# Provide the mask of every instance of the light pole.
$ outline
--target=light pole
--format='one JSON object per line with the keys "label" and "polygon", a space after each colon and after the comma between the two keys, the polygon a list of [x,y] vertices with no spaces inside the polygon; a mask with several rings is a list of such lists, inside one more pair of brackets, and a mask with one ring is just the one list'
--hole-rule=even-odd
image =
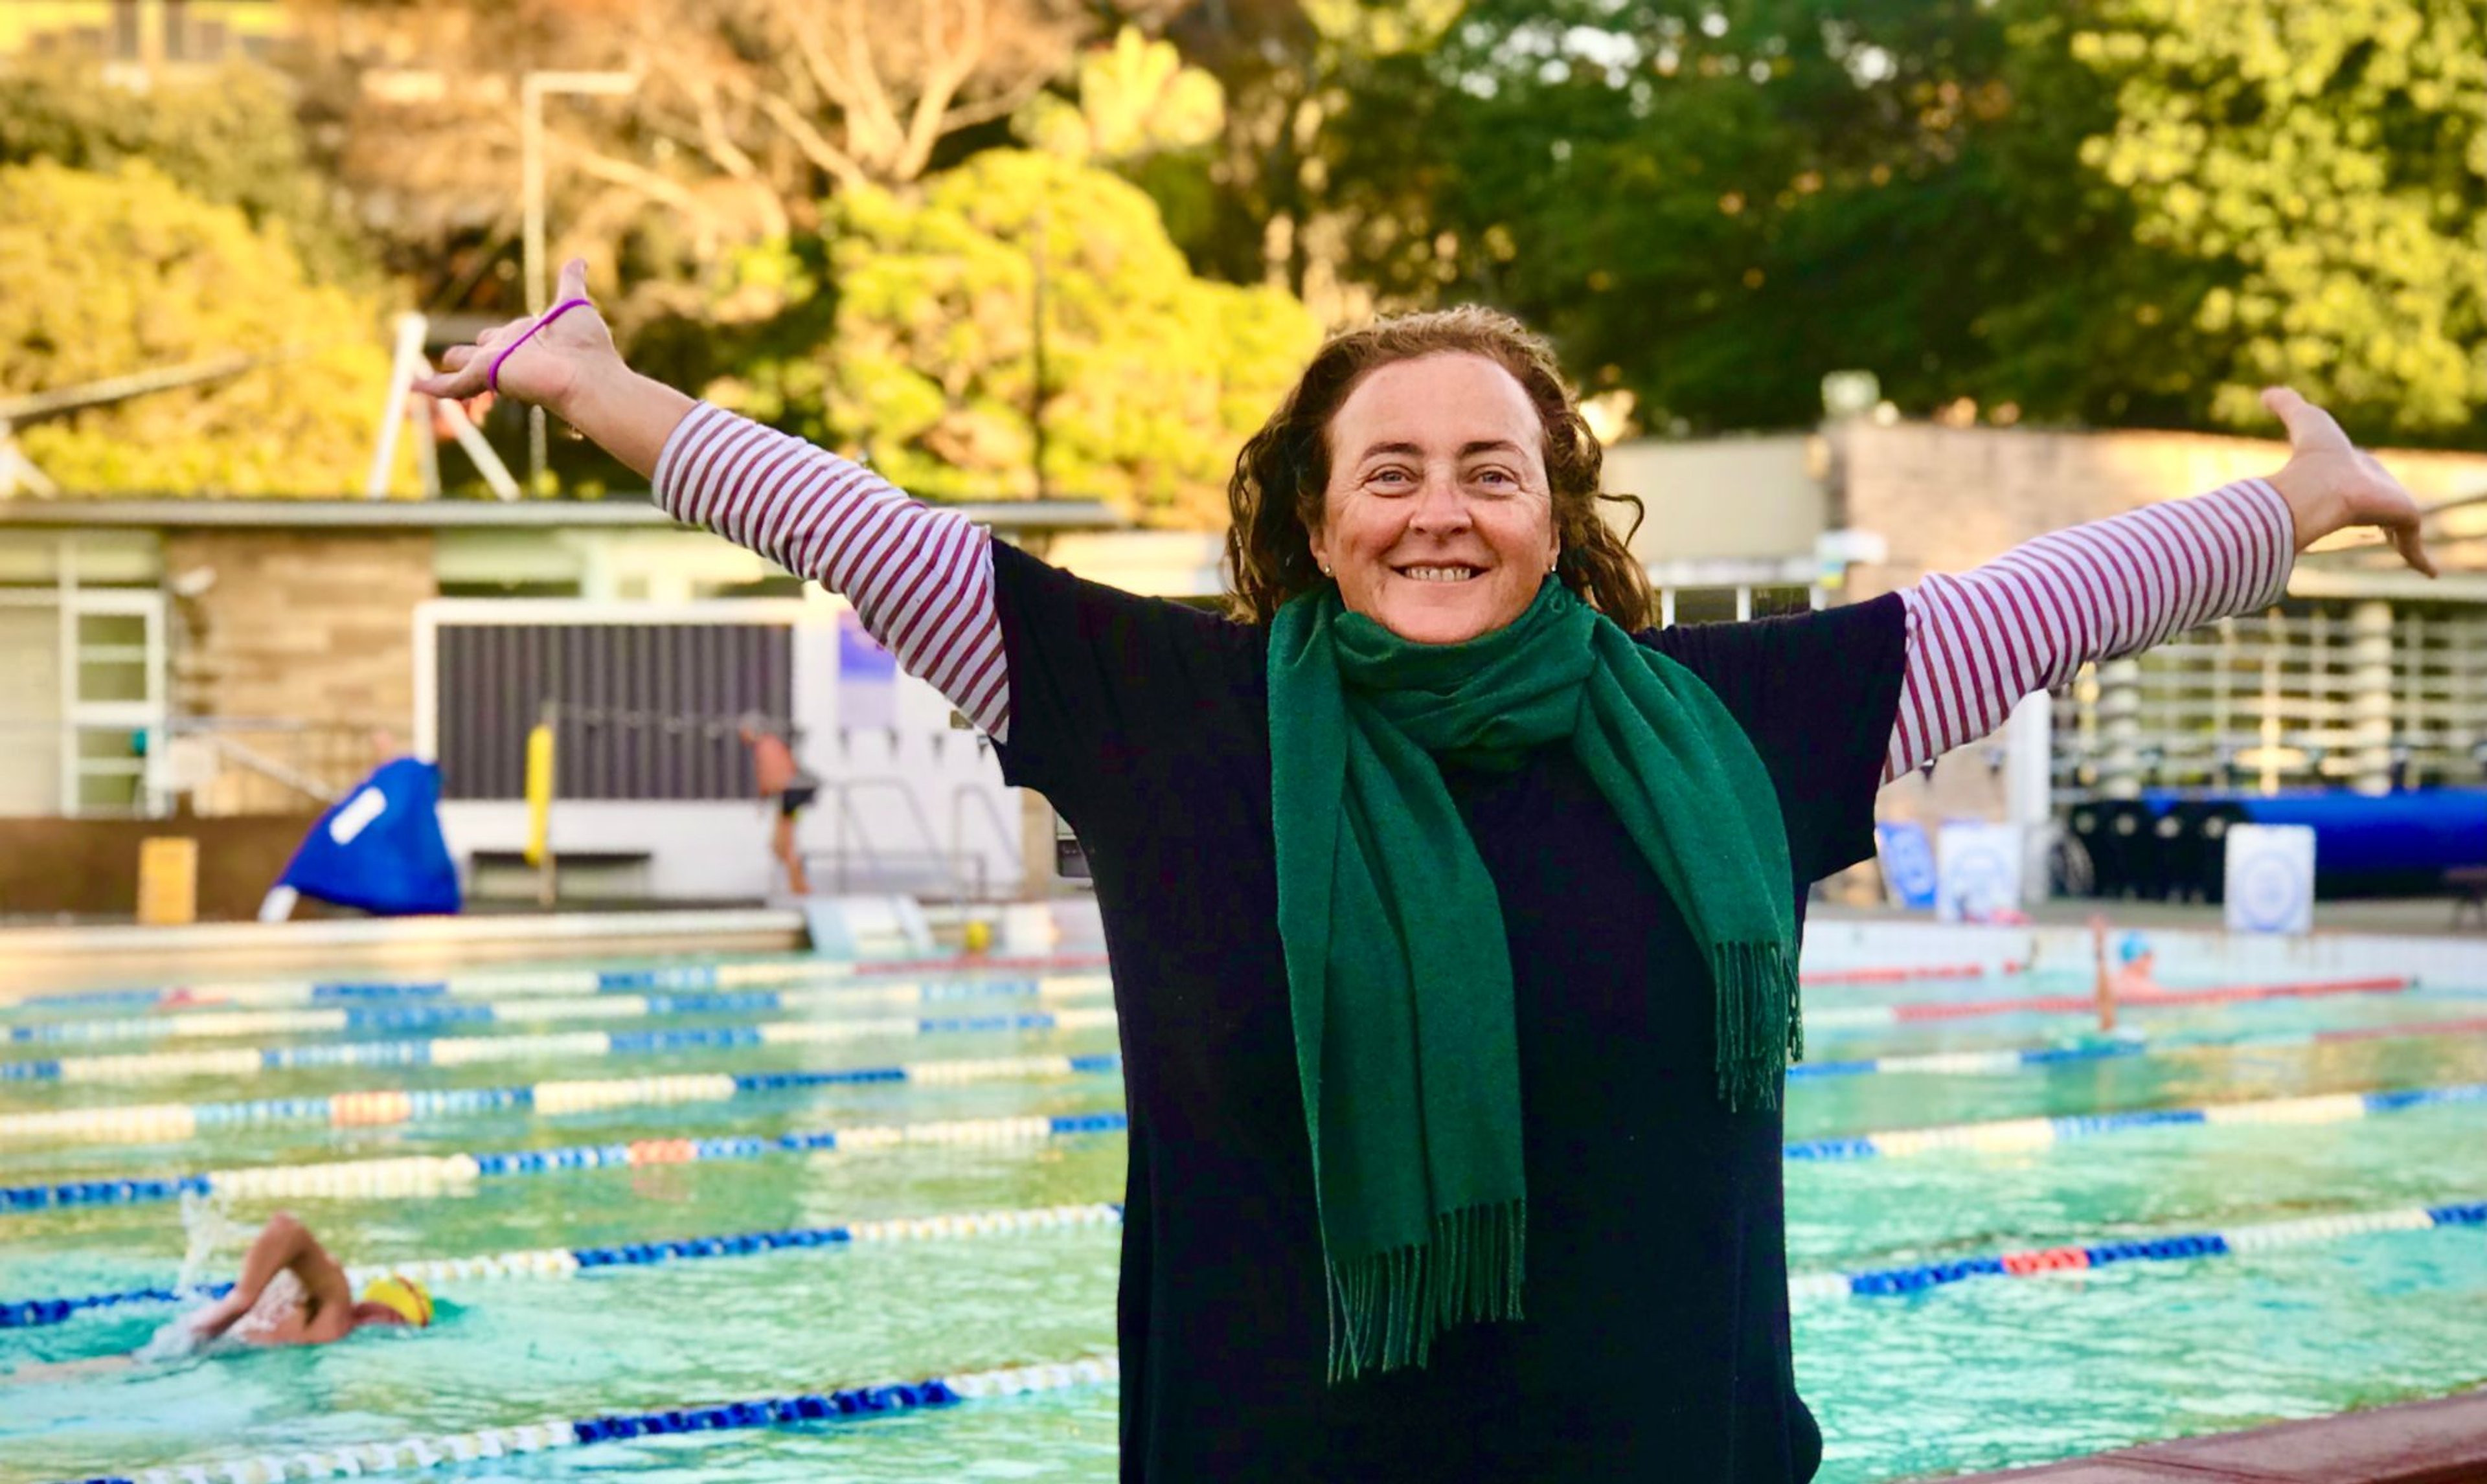
{"label": "light pole", "polygon": [[[521,119],[523,219],[523,264],[528,314],[541,315],[546,307],[545,237],[543,100],[549,94],[616,96],[634,92],[639,80],[635,73],[605,71],[530,71],[521,76]],[[545,416],[541,408],[530,408],[528,418],[528,490],[531,494],[543,484],[547,459]]]}

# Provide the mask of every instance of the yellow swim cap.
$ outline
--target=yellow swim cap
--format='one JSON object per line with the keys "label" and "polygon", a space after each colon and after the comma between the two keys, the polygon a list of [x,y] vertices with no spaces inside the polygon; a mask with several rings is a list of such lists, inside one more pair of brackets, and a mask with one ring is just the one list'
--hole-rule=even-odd
{"label": "yellow swim cap", "polygon": [[426,1288],[414,1279],[393,1274],[376,1278],[367,1285],[362,1295],[362,1302],[379,1305],[398,1314],[408,1324],[418,1328],[427,1327],[433,1318],[433,1304]]}

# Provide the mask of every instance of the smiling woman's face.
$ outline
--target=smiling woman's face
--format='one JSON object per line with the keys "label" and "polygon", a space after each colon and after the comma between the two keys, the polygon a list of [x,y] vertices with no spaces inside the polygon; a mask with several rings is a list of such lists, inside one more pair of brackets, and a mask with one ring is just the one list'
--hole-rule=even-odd
{"label": "smiling woman's face", "polygon": [[1345,607],[1373,618],[1403,639],[1425,644],[1456,644],[1506,626],[1526,610],[1560,552],[1544,461],[1542,422],[1518,381],[1494,361],[1468,353],[1446,353],[1388,364],[1365,376],[1328,425],[1330,469],[1321,528],[1310,534],[1314,559],[1337,580]]}

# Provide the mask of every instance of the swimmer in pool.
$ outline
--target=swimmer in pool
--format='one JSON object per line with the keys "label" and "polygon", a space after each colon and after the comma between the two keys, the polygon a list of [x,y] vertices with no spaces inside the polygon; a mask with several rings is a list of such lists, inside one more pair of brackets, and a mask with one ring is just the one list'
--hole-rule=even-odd
{"label": "swimmer in pool", "polygon": [[0,1384],[14,1387],[110,1371],[183,1357],[229,1332],[237,1341],[265,1346],[327,1344],[365,1327],[429,1327],[434,1310],[428,1291],[415,1280],[395,1274],[373,1280],[357,1302],[346,1272],[297,1218],[281,1211],[269,1219],[248,1251],[232,1291],[214,1304],[176,1322],[140,1351],[73,1360],[22,1364],[0,1376]]}
{"label": "swimmer in pool", "polygon": [[373,1280],[357,1302],[345,1269],[328,1254],[308,1227],[288,1212],[272,1216],[249,1250],[231,1293],[188,1321],[192,1332],[201,1343],[231,1332],[237,1339],[259,1345],[325,1344],[367,1326],[426,1328],[433,1317],[429,1292],[414,1280],[393,1275]]}

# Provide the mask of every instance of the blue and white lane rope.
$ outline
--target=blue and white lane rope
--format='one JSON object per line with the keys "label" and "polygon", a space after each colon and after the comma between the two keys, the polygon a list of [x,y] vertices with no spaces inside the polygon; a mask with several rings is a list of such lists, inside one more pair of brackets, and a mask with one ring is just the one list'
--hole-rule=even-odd
{"label": "blue and white lane rope", "polygon": [[[865,1221],[822,1227],[794,1228],[601,1246],[524,1250],[464,1257],[420,1258],[349,1266],[349,1282],[358,1292],[373,1278],[395,1274],[436,1287],[473,1280],[513,1278],[562,1279],[580,1275],[713,1259],[862,1246],[976,1238],[1116,1225],[1123,1220],[1120,1204],[1095,1203]],[[78,1314],[225,1296],[233,1285],[219,1282],[183,1293],[168,1287],[151,1287],[49,1299],[0,1302],[0,1330],[45,1327],[65,1323]]]}
{"label": "blue and white lane rope", "polygon": [[1984,1121],[1787,1142],[1782,1151],[1790,1161],[1826,1162],[1899,1157],[1942,1150],[2004,1151],[2032,1149],[2082,1139],[2146,1128],[2193,1125],[2305,1125],[2337,1123],[2421,1107],[2487,1102],[2487,1083],[2367,1092],[2243,1101],[2181,1109],[2166,1109]]}
{"label": "blue and white lane rope", "polygon": [[739,1026],[624,1031],[573,1031],[517,1035],[423,1038],[291,1047],[253,1047],[63,1058],[0,1064],[0,1081],[122,1084],[201,1077],[240,1078],[305,1067],[465,1065],[513,1060],[591,1058],[949,1034],[1112,1029],[1118,1020],[1110,1007],[1069,1007],[1056,1010],[949,1017],[776,1021]]}
{"label": "blue and white lane rope", "polygon": [[[758,1137],[654,1140],[479,1155],[428,1156],[246,1168],[143,1180],[104,1180],[0,1188],[0,1212],[173,1200],[186,1192],[274,1197],[327,1196],[377,1198],[433,1195],[485,1178],[573,1169],[761,1158],[773,1154],[926,1143],[1008,1142],[1127,1129],[1124,1113],[962,1120]],[[2023,1151],[2112,1133],[2179,1126],[2333,1124],[2417,1108],[2487,1102],[2487,1083],[2381,1091],[2247,1101],[2185,1109],[2159,1109],[1934,1126],[1787,1142],[1782,1151],[1789,1161],[1829,1162],[1902,1157],[1944,1150]]]}
{"label": "blue and white lane rope", "polygon": [[0,1213],[153,1203],[179,1199],[183,1194],[225,1195],[242,1198],[407,1198],[468,1191],[481,1180],[590,1169],[750,1160],[785,1155],[924,1145],[1012,1144],[1128,1130],[1127,1114],[1119,1110],[1050,1115],[947,1120],[802,1132],[771,1137],[660,1139],[541,1149],[257,1167],[146,1179],[96,1180],[0,1188]]}
{"label": "blue and white lane rope", "polygon": [[2371,1233],[2487,1225],[2487,1201],[2342,1214],[2190,1233],[2026,1250],[1890,1268],[1791,1276],[1789,1286],[1791,1300],[1904,1295],[1982,1278],[2025,1278],[2044,1273],[2081,1271],[2132,1262],[2161,1262],[2233,1255]]}
{"label": "blue and white lane rope", "polygon": [[1801,1063],[1788,1069],[1789,1080],[1892,1074],[1980,1076],[2017,1073],[2057,1065],[2141,1057],[2199,1057],[2269,1050],[2288,1050],[2355,1042],[2487,1034],[2487,1018],[2414,1021],[2380,1026],[2269,1033],[2218,1039],[2185,1036],[2140,1037],[2072,1047],[2007,1048]]}
{"label": "blue and white lane rope", "polygon": [[1101,952],[1040,955],[961,955],[891,960],[837,960],[813,957],[753,962],[697,963],[633,970],[516,968],[475,971],[439,979],[349,981],[265,980],[204,982],[189,985],[48,993],[22,997],[0,1004],[0,1013],[85,1008],[136,1010],[214,1004],[260,1007],[294,1007],[447,998],[718,990],[814,984],[842,980],[1007,973],[1020,975],[1104,969],[1106,960]]}
{"label": "blue and white lane rope", "polygon": [[931,1059],[884,1066],[727,1074],[686,1074],[622,1079],[548,1081],[517,1086],[433,1090],[362,1089],[317,1096],[194,1104],[128,1105],[0,1114],[0,1144],[109,1142],[126,1145],[188,1140],[204,1130],[316,1124],[341,1129],[385,1127],[429,1120],[511,1113],[550,1116],[618,1109],[714,1102],[853,1085],[954,1086],[992,1081],[1031,1080],[1120,1073],[1122,1062],[1118,1053]]}
{"label": "blue and white lane rope", "polygon": [[914,1382],[842,1388],[824,1392],[481,1429],[282,1455],[269,1454],[98,1476],[84,1484],[261,1484],[426,1469],[630,1439],[852,1419],[954,1406],[964,1402],[1109,1384],[1119,1380],[1118,1358],[1110,1353],[1073,1361],[942,1375]]}
{"label": "blue and white lane rope", "polygon": [[1031,1000],[1047,1003],[1091,999],[1112,992],[1110,977],[1103,973],[1044,978],[934,980],[915,985],[834,985],[809,988],[666,994],[612,994],[447,1003],[380,1004],[301,1009],[208,1010],[7,1027],[4,1039],[17,1043],[84,1043],[140,1040],[225,1038],[251,1035],[310,1034],[704,1015],[747,1016],[773,1012],[873,1007],[892,1008],[994,999]]}

